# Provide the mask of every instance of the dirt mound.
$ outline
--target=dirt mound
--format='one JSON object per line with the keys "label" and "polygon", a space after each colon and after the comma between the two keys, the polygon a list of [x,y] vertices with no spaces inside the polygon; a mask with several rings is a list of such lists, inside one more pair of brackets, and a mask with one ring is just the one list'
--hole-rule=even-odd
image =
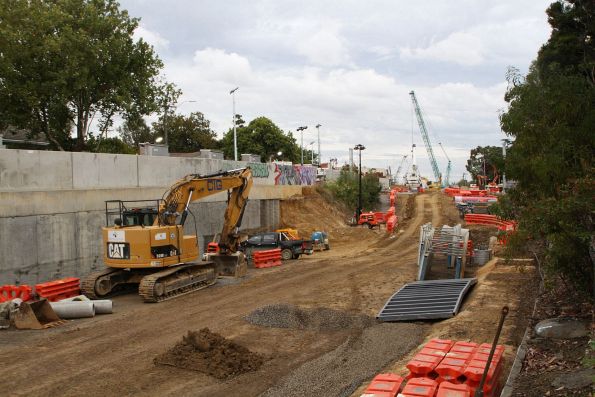
{"label": "dirt mound", "polygon": [[274,328],[287,328],[298,329],[321,330],[360,329],[369,327],[377,323],[374,318],[365,315],[353,314],[326,308],[302,309],[292,305],[284,304],[276,304],[262,307],[254,311],[244,318],[252,324],[257,325]]}
{"label": "dirt mound", "polygon": [[231,341],[216,333],[211,332],[208,328],[203,328],[199,332],[191,331],[185,336],[168,351],[154,359],[155,364],[168,365],[205,373],[219,379],[226,379],[243,373],[257,370],[264,363],[264,357],[247,349]]}

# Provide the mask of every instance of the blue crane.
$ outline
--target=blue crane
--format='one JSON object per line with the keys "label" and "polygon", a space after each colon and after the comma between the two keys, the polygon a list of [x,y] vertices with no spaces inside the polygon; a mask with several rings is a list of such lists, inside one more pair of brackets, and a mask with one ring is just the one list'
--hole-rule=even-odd
{"label": "blue crane", "polygon": [[408,94],[410,94],[413,104],[421,134],[428,154],[434,175],[437,181],[441,184],[442,182],[442,177],[435,157],[433,151],[422,114],[413,90]]}

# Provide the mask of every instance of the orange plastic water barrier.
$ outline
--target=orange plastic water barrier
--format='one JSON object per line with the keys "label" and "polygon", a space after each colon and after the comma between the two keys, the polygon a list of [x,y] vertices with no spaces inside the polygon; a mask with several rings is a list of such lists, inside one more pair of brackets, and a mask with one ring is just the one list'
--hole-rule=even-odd
{"label": "orange plastic water barrier", "polygon": [[439,386],[436,397],[472,397],[471,389],[468,385],[464,384],[455,384],[448,382],[442,382]]}
{"label": "orange plastic water barrier", "polygon": [[75,296],[80,295],[80,282],[79,278],[70,277],[68,278],[61,279],[35,285],[36,294],[52,302]]}
{"label": "orange plastic water barrier", "polygon": [[462,377],[467,366],[478,347],[478,344],[470,342],[457,341],[439,364],[434,370],[439,376],[441,381],[450,381],[458,383],[462,383],[456,379]]}
{"label": "orange plastic water barrier", "polygon": [[32,295],[32,289],[30,286],[26,285],[17,286],[13,285],[5,285],[0,287],[0,303],[10,301],[17,298],[24,300],[22,301],[27,301],[31,299]]}
{"label": "orange plastic water barrier", "polygon": [[385,396],[395,397],[399,391],[404,380],[401,376],[395,374],[389,373],[382,374],[376,375],[364,392],[366,396],[373,395],[378,396],[382,393],[381,395]]}
{"label": "orange plastic water barrier", "polygon": [[[491,348],[490,344],[485,343],[480,345],[471,358],[464,371],[464,376],[469,380],[473,382],[479,382],[484,371]],[[502,358],[504,351],[504,346],[497,344],[486,379],[488,383],[493,379]]]}
{"label": "orange plastic water barrier", "polygon": [[253,252],[252,256],[255,268],[266,268],[270,267],[279,266],[282,264],[281,257],[281,249],[277,248],[277,249],[258,251]]}
{"label": "orange plastic water barrier", "polygon": [[396,215],[392,215],[387,221],[386,223],[387,231],[388,233],[392,233],[397,225],[398,225],[398,219]]}
{"label": "orange plastic water barrier", "polygon": [[409,380],[400,395],[404,397],[434,397],[435,393],[438,388],[438,382],[432,379],[423,377],[421,378],[414,378]]}
{"label": "orange plastic water barrier", "polygon": [[432,339],[414,356],[412,360],[408,362],[406,366],[410,372],[409,378],[421,377],[426,376],[433,372],[434,370],[446,355],[454,344],[453,340]]}

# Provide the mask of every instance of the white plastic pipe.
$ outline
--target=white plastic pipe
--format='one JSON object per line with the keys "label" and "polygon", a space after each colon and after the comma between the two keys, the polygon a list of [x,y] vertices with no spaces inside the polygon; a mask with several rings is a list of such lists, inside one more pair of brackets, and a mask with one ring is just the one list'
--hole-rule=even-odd
{"label": "white plastic pipe", "polygon": [[70,302],[50,302],[50,304],[55,313],[62,319],[68,319],[83,318],[94,317],[95,313],[95,307],[92,301],[72,301]]}

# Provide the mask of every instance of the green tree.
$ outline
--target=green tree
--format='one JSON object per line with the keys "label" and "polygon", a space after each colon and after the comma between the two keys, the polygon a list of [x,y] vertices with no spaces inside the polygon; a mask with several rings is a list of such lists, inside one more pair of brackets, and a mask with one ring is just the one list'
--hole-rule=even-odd
{"label": "green tree", "polygon": [[516,218],[519,222],[519,231],[511,242],[510,251],[523,245],[529,240],[535,240],[542,243],[545,268],[548,273],[559,275],[565,282],[571,282],[580,290],[593,293],[594,272],[590,254],[594,231],[593,224],[594,205],[593,156],[595,152],[595,73],[595,58],[593,49],[595,2],[575,0],[554,2],[547,11],[552,29],[551,37],[541,49],[527,76],[523,77],[512,67],[507,74],[509,85],[505,98],[510,107],[501,117],[502,128],[513,140],[506,159],[506,175],[518,182],[501,204],[499,210],[503,216]]}
{"label": "green tree", "polygon": [[164,126],[163,117],[157,122],[153,124],[153,136],[165,136],[165,129],[167,129],[169,148],[170,152],[187,153],[199,151],[201,149],[212,149],[217,146],[216,135],[210,128],[210,121],[206,119],[201,112],[192,112],[189,116],[179,115],[171,115],[167,117]]}
{"label": "green tree", "polygon": [[[358,204],[359,192],[359,182],[357,172],[353,172],[343,169],[336,181],[327,183],[327,186],[336,198],[351,208],[356,208]],[[380,193],[382,188],[380,184],[378,176],[371,174],[362,175],[362,204],[363,210],[372,210],[379,202]]]}
{"label": "green tree", "polygon": [[114,116],[127,113],[148,114],[157,110],[160,85],[158,75],[163,65],[149,44],[141,40],[135,41],[132,34],[138,25],[138,19],[132,18],[113,0],[63,0],[57,1],[29,0],[0,0],[0,73],[2,80],[0,87],[1,123],[29,129],[34,134],[42,132],[57,149],[67,148],[72,128],[76,131],[76,146],[83,150],[92,120],[98,120],[100,135],[112,125]]}
{"label": "green tree", "polygon": [[147,125],[143,117],[136,114],[132,114],[127,117],[122,125],[118,129],[118,133],[123,142],[132,147],[138,148],[140,143],[148,142],[153,144],[158,135]]}
{"label": "green tree", "polygon": [[472,179],[477,180],[477,175],[486,175],[488,181],[492,181],[502,174],[504,167],[504,160],[502,150],[502,148],[497,146],[479,146],[470,151],[470,157],[467,161],[466,169],[471,175]]}
{"label": "green tree", "polygon": [[[258,117],[245,126],[236,127],[238,154],[246,153],[257,154],[261,156],[261,161],[268,161],[273,158],[278,158],[277,152],[282,152],[282,160],[289,161],[296,163],[300,163],[300,148],[297,143],[291,132],[285,133],[269,119],[265,117]],[[226,158],[234,158],[234,144],[233,129],[230,129],[221,140],[220,145],[225,154]]]}
{"label": "green tree", "polygon": [[99,137],[89,134],[89,138],[87,142],[87,146],[90,151],[98,153],[130,154],[137,154],[137,148],[126,143],[118,137],[105,138]]}

